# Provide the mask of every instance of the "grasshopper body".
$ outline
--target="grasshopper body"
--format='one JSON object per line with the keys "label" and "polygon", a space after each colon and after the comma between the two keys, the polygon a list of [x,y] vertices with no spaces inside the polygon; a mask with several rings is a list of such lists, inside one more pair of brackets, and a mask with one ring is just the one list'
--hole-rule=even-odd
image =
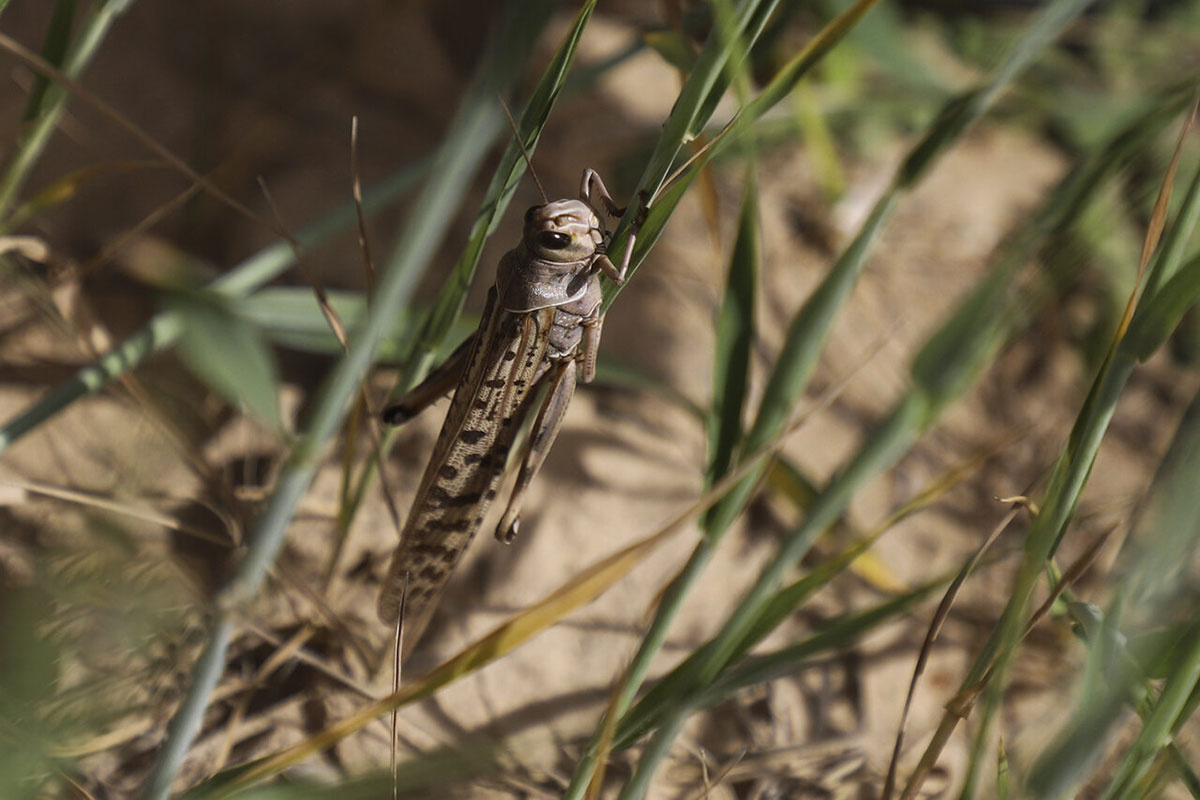
{"label": "grasshopper body", "polygon": [[602,322],[600,272],[622,284],[634,243],[631,237],[620,270],[604,255],[608,235],[601,226],[596,200],[613,217],[620,214],[599,177],[589,168],[583,175],[580,198],[546,203],[528,210],[521,243],[502,258],[478,330],[445,362],[383,414],[386,422],[398,425],[456,386],[455,393],[389,568],[379,603],[380,619],[394,625],[405,584],[405,651],[414,645],[428,623],[439,594],[495,498],[515,435],[546,382],[549,387],[521,456],[521,468],[506,511],[496,530],[497,539],[510,543],[518,533],[520,502],[558,432],[577,380],[592,381]]}

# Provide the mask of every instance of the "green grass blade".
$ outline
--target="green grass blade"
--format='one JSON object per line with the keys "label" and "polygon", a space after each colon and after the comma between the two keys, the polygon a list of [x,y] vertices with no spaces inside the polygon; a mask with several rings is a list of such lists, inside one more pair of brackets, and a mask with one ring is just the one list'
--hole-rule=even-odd
{"label": "green grass blade", "polygon": [[1144,298],[1137,309],[1127,334],[1121,345],[1122,351],[1138,361],[1145,361],[1161,346],[1176,328],[1183,316],[1194,304],[1200,293],[1200,256],[1196,256],[1180,268],[1154,296]]}
{"label": "green grass blade", "polygon": [[[57,0],[47,29],[40,55],[49,63],[61,69],[68,47],[71,29],[75,15],[76,0]],[[48,77],[39,73],[35,78],[33,87],[25,109],[24,118],[25,122],[34,121],[42,109],[47,90],[52,85]]]}
{"label": "green grass blade", "polygon": [[[753,451],[760,432],[768,442],[782,427],[808,379],[807,350],[822,343],[837,308],[854,283],[879,228],[889,216],[901,189],[907,188],[926,171],[936,157],[974,120],[1038,51],[1087,5],[1079,0],[1061,0],[1048,6],[989,82],[951,102],[903,164],[890,190],[882,197],[863,229],[827,278],[801,310],[789,331],[784,351],[768,383],[757,421],[747,438],[747,449]],[[806,553],[818,534],[838,518],[861,483],[895,462],[936,417],[936,413],[975,373],[1005,333],[1002,319],[994,316],[943,365],[943,374],[954,378],[929,383],[907,396],[873,433],[843,473],[839,474],[817,501],[803,525],[792,534],[723,627],[697,668],[696,682],[702,686],[714,680],[743,645],[786,570]],[[753,485],[748,481],[730,494],[739,501],[726,511],[729,522],[738,514]],[[970,305],[979,306],[1006,286],[995,279],[981,289]],[[913,374],[919,381],[929,377],[924,369]],[[789,363],[789,346],[796,348],[796,357]],[[950,327],[962,326],[961,318],[950,322]],[[946,341],[933,340],[930,346],[939,347]],[[793,345],[793,335],[804,337]],[[924,362],[919,355],[914,369]]]}
{"label": "green grass blade", "polygon": [[[161,311],[145,325],[96,362],[80,369],[69,379],[57,385],[25,409],[0,426],[0,452],[29,432],[82,397],[100,390],[112,380],[133,369],[149,355],[176,344],[182,330],[180,317],[172,311]],[[230,296],[239,296],[255,289],[283,272],[295,263],[295,252],[289,243],[280,241],[263,249],[212,283],[209,288]],[[373,211],[392,203],[409,192],[419,179],[429,173],[429,162],[422,161],[400,170],[364,195],[364,209]],[[355,215],[353,204],[349,202],[301,230],[296,237],[303,248],[310,249],[354,225]]]}
{"label": "green grass blade", "polygon": [[653,766],[665,758],[675,737],[689,715],[700,709],[714,705],[747,687],[788,675],[793,675],[816,657],[850,647],[886,621],[911,610],[946,582],[939,579],[864,612],[846,616],[834,621],[824,630],[803,641],[779,651],[748,659],[702,690],[667,709],[621,796],[633,800],[644,796],[653,775]]}
{"label": "green grass blade", "polygon": [[[54,84],[47,89],[41,105],[42,112],[32,126],[0,180],[0,219],[6,217],[13,207],[24,184],[48,143],[62,113],[69,95],[64,87]],[[83,24],[79,40],[65,60],[62,72],[70,78],[78,78],[90,62],[116,18],[132,4],[132,0],[109,0],[109,2],[95,4],[88,18]]]}
{"label": "green grass blade", "polygon": [[[1139,710],[1145,720],[1142,730],[1110,782],[1105,796],[1119,796],[1138,782],[1150,760],[1156,756],[1189,713],[1197,693],[1199,630],[1195,621],[1171,624],[1172,612],[1189,588],[1180,566],[1191,563],[1200,544],[1200,508],[1194,501],[1194,490],[1200,479],[1200,392],[1192,399],[1149,491],[1149,503],[1120,561],[1128,565],[1103,624],[1085,626],[1092,648],[1087,682],[1080,687],[1077,711],[1056,742],[1037,760],[1030,773],[1029,790],[1039,797],[1058,796],[1085,778],[1089,767],[1102,755],[1109,730],[1122,720],[1121,706],[1152,696],[1149,680],[1157,674],[1156,664],[1174,650],[1162,689],[1152,703],[1141,702]],[[1130,621],[1123,631],[1113,630],[1121,617]],[[1140,630],[1155,632],[1155,636],[1137,636]],[[1163,630],[1174,632],[1168,636],[1156,635]]]}
{"label": "green grass blade", "polygon": [[[1009,599],[998,623],[965,677],[960,689],[964,692],[976,687],[985,675],[991,675],[991,691],[1000,692],[1023,635],[1029,603],[1047,561],[1054,554],[1071,519],[1122,391],[1135,364],[1135,356],[1152,338],[1148,333],[1130,339],[1111,349],[1094,380],[1051,477],[1041,509],[1026,537],[1024,556]],[[979,736],[985,736],[989,728],[995,707],[989,703],[979,716]],[[937,747],[930,747],[923,756],[916,774],[921,774],[931,766]],[[1153,314],[1154,298],[1150,298],[1146,308],[1140,308],[1135,318]],[[1176,275],[1176,280],[1194,279],[1189,270],[1185,269]],[[952,729],[955,721],[945,716],[942,729]],[[1146,325],[1162,322],[1163,314],[1155,314]]]}
{"label": "green grass blade", "polygon": [[712,410],[708,420],[710,456],[706,484],[710,486],[727,472],[742,436],[742,417],[748,381],[748,373],[755,336],[755,294],[759,269],[761,236],[754,165],[750,163],[746,167],[742,209],[729,268],[725,293],[717,318]]}
{"label": "green grass blade", "polygon": [[[646,192],[662,185],[683,142],[680,137],[697,122],[700,104],[717,78],[696,72],[723,68],[724,57],[710,52],[717,44],[709,40],[677,101],[639,185]],[[617,714],[623,714],[635,696],[655,655],[661,647],[668,626],[690,587],[701,573],[709,557],[710,541],[704,540],[699,544],[682,571],[665,591],[654,619],[627,672],[614,704]],[[733,128],[747,120],[755,120],[786,96],[799,80],[878,0],[861,0],[828,25],[780,72],[757,98],[749,104]],[[711,146],[682,176],[656,196],[641,227],[630,265],[631,275],[656,242],[677,205],[701,170],[730,137],[726,137]],[[564,796],[568,800],[581,799],[595,769],[595,752],[603,721],[579,763]],[[614,235],[613,257],[618,258],[628,239],[621,239],[622,231],[627,235],[635,204],[631,203],[629,211]],[[737,8],[738,26],[754,8],[748,3]],[[604,308],[611,304],[617,293],[613,287],[606,287]]]}
{"label": "green grass blade", "polygon": [[1174,660],[1174,667],[1165,678],[1164,685],[1155,702],[1153,712],[1145,719],[1140,733],[1126,754],[1102,798],[1130,798],[1138,796],[1134,790],[1171,741],[1174,733],[1188,718],[1188,700],[1195,697],[1200,681],[1200,620],[1194,620],[1187,639]]}
{"label": "green grass blade", "polygon": [[194,291],[180,290],[167,295],[167,306],[180,318],[183,328],[179,347],[185,361],[202,380],[237,406],[244,406],[256,417],[277,432],[282,431],[278,400],[278,378],[274,358],[258,328],[239,312],[227,298],[212,291]]}
{"label": "green grass blade", "polygon": [[495,97],[517,78],[534,41],[554,4],[544,1],[506,5],[490,49],[480,63],[477,75],[433,161],[433,178],[427,182],[398,241],[365,323],[353,332],[349,352],[340,360],[315,402],[308,428],[298,441],[272,495],[247,539],[247,550],[230,584],[223,591],[224,599],[207,650],[193,672],[192,684],[169,728],[169,732],[142,794],[147,799],[164,798],[202,721],[202,715],[221,672],[232,631],[232,614],[238,605],[254,596],[279,550],[299,500],[308,489],[326,445],[337,430],[370,365],[377,346],[390,327],[392,309],[405,304],[424,265],[431,258],[475,172],[501,125]]}
{"label": "green grass blade", "polygon": [[[802,50],[780,69],[759,95],[745,105],[724,136],[710,145],[683,174],[667,187],[662,185],[680,148],[675,147],[669,160],[658,152],[669,150],[663,139],[679,136],[682,123],[677,120],[672,124],[671,119],[693,113],[693,124],[702,126],[705,120],[698,111],[690,112],[683,106],[684,94],[678,99],[655,152],[657,156],[643,173],[639,188],[654,199],[639,232],[636,247],[630,263],[630,275],[635,271],[657,240],[678,203],[700,172],[713,158],[739,139],[763,115],[790,94],[799,82],[853,27],[880,0],[859,0],[855,4],[825,26]],[[614,234],[612,253],[616,259],[627,242],[628,225],[635,210],[631,202],[630,210]],[[607,309],[620,291],[618,287],[606,286],[603,308]],[[688,103],[694,102],[696,87],[688,96]],[[702,65],[706,70],[713,67],[711,59]]]}
{"label": "green grass blade", "polygon": [[[735,50],[744,52],[751,49],[778,0],[741,0],[720,28],[721,35],[709,35],[674,104],[637,185],[637,200],[629,203],[624,217],[615,229],[608,253],[616,264],[622,259],[633,219],[641,213],[646,202],[653,199],[638,236],[637,244],[629,264],[629,277],[634,274],[653,246],[678,202],[705,159],[697,163],[677,185],[664,189],[664,185],[684,146],[695,138],[705,125],[713,109],[709,99],[717,87],[728,85],[725,73]],[[606,285],[602,310],[606,310],[619,292],[619,287]]]}
{"label": "green grass blade", "polygon": [[881,624],[911,612],[938,590],[945,587],[949,579],[938,579],[886,601],[871,609],[831,620],[821,631],[806,639],[777,651],[749,657],[739,663],[695,698],[696,707],[711,707],[745,688],[793,674],[807,662],[819,656],[847,649],[878,629]]}

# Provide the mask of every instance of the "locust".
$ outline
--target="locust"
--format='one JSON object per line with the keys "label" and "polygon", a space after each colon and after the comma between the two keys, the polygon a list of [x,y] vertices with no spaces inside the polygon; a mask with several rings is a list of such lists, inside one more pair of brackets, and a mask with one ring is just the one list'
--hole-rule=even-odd
{"label": "locust", "polygon": [[439,595],[467,546],[481,527],[505,473],[516,434],[546,388],[529,435],[522,447],[519,472],[505,511],[496,529],[496,539],[509,544],[518,536],[522,501],[559,431],[577,382],[593,381],[602,326],[600,274],[623,285],[637,233],[631,235],[618,269],[605,253],[612,234],[600,222],[604,212],[615,220],[623,215],[594,169],[585,169],[578,198],[544,202],[526,211],[521,242],[501,258],[478,328],[444,363],[382,413],[385,423],[396,425],[407,421],[454,388],[453,398],[391,561],[377,609],[382,622],[395,626],[403,597],[405,653],[414,646],[428,624]]}

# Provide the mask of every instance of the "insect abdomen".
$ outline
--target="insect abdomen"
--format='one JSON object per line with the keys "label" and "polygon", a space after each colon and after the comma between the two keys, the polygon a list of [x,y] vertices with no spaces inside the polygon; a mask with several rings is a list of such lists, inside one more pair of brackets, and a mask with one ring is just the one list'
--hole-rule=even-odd
{"label": "insect abdomen", "polygon": [[407,572],[406,641],[414,643],[427,622],[437,596],[469,542],[478,531],[497,492],[509,450],[527,407],[526,400],[546,355],[548,333],[553,315],[553,308],[521,315],[498,310],[492,293],[485,313],[485,324],[456,392],[392,561],[379,606],[380,617],[391,625],[399,612],[400,592]]}

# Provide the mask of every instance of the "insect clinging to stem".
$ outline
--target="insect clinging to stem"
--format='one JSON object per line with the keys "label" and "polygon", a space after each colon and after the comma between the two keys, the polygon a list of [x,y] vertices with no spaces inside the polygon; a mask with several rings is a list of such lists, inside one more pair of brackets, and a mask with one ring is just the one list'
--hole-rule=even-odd
{"label": "insect clinging to stem", "polygon": [[602,325],[600,274],[623,285],[637,232],[631,233],[619,268],[605,255],[611,235],[601,224],[602,213],[616,219],[623,215],[595,170],[584,169],[578,198],[547,201],[526,211],[521,242],[502,257],[477,330],[446,361],[384,412],[385,423],[401,424],[454,388],[454,395],[391,562],[378,605],[381,620],[395,624],[406,577],[408,582],[405,604],[405,652],[415,644],[430,619],[437,597],[466,547],[481,526],[503,476],[514,437],[546,386],[530,435],[522,447],[517,481],[495,534],[500,541],[511,542],[519,532],[521,503],[561,426],[577,382],[593,380]]}

